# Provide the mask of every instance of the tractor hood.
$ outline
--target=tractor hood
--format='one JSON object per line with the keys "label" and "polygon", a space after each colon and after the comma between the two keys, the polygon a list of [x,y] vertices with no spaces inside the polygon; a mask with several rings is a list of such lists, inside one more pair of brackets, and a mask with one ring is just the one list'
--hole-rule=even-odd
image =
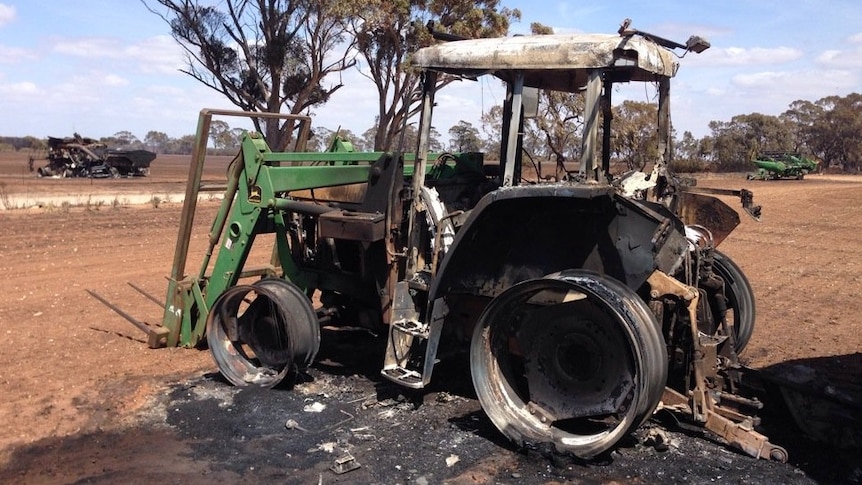
{"label": "tractor hood", "polygon": [[571,92],[583,89],[587,83],[589,71],[598,69],[614,72],[616,81],[652,81],[659,77],[674,77],[678,67],[672,52],[652,41],[639,36],[624,36],[609,34],[574,34],[570,35],[538,35],[453,41],[421,49],[413,55],[412,64],[417,67],[453,74],[473,76],[485,74],[492,74],[509,82],[517,71],[524,72],[524,86]]}

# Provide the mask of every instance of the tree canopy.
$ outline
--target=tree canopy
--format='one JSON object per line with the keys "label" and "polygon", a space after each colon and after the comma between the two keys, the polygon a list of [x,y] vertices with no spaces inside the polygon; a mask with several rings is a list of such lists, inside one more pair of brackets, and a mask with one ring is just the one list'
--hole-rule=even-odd
{"label": "tree canopy", "polygon": [[[352,67],[356,63],[349,55],[353,45],[352,37],[346,35],[343,5],[337,0],[226,0],[213,6],[200,4],[194,0],[150,0],[157,8],[144,1],[148,8],[170,24],[171,34],[187,53],[187,67],[183,72],[222,94],[241,110],[277,113],[284,111],[298,115],[309,108],[326,102],[342,85],[338,83],[325,84],[329,75]],[[281,147],[289,140],[293,123],[264,122],[254,119],[256,129],[264,133],[270,146]]]}
{"label": "tree canopy", "polygon": [[846,170],[858,170],[862,164],[862,94],[852,93],[846,96],[829,96],[814,102],[800,100],[794,101],[781,117],[782,121],[789,125],[795,137],[797,145],[812,155],[820,159],[828,166],[840,167]]}
{"label": "tree canopy", "polygon": [[[411,53],[434,42],[431,30],[457,37],[473,38],[496,37],[507,34],[511,20],[520,19],[520,12],[500,6],[500,0],[364,0],[356,3],[358,7],[351,21],[351,30],[356,37],[356,47],[364,61],[363,72],[376,86],[378,98],[377,126],[374,142],[374,150],[388,150],[397,140],[406,119],[414,113],[419,78],[418,73],[410,69],[407,62]],[[437,82],[441,85],[451,82],[453,78],[444,76]]]}

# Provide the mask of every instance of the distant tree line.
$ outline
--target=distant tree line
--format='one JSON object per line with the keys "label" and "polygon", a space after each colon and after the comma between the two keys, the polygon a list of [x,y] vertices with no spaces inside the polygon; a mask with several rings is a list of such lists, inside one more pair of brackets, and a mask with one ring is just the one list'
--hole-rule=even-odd
{"label": "distant tree line", "polygon": [[[710,133],[701,138],[694,137],[690,131],[674,132],[673,155],[673,169],[680,172],[708,171],[727,172],[752,170],[751,161],[763,152],[772,151],[798,153],[807,158],[819,160],[822,167],[854,173],[862,169],[862,94],[852,93],[846,96],[829,96],[816,101],[797,100],[791,103],[786,111],[777,116],[754,113],[733,116],[730,121],[710,121],[709,126]],[[583,101],[580,96],[556,93],[540,93],[539,114],[525,123],[524,150],[535,159],[562,162],[578,160],[580,153]],[[611,142],[611,162],[626,164],[631,169],[641,168],[657,158],[655,135],[656,105],[648,102],[626,101],[612,108],[614,133]],[[493,152],[499,148],[498,131],[500,107],[494,107],[483,116],[484,149]]]}
{"label": "distant tree line", "polygon": [[677,158],[696,165],[701,165],[717,171],[733,171],[748,167],[748,162],[761,151],[779,151],[796,152],[808,157],[820,160],[823,168],[832,167],[854,172],[862,168],[862,94],[852,93],[846,96],[829,96],[816,101],[797,100],[791,103],[786,111],[778,116],[773,116],[756,113],[735,116],[728,122],[713,121],[708,125],[712,133],[699,141],[686,132],[677,146]]}
{"label": "distant tree line", "polygon": [[[719,172],[745,171],[751,169],[751,160],[763,151],[781,151],[797,153],[821,161],[823,168],[830,167],[848,172],[856,172],[862,168],[862,94],[854,93],[845,96],[829,96],[814,102],[799,100],[792,102],[786,111],[777,116],[756,113],[736,115],[729,121],[710,121],[710,134],[696,139],[691,132],[675,133],[673,169],[682,172],[706,171]],[[525,123],[524,150],[532,160],[560,163],[577,161],[580,156],[583,100],[579,94],[540,93],[539,113]],[[657,114],[655,105],[647,102],[625,101],[613,107],[614,131],[611,147],[611,160],[633,169],[641,169],[657,157],[654,125]],[[486,152],[486,159],[496,159],[500,149],[500,124],[502,107],[496,105],[484,113],[478,127],[463,119],[447,130],[448,139],[433,129],[429,145],[432,151]],[[162,132],[151,130],[141,140],[127,130],[98,140],[111,148],[148,150],[161,154],[191,154],[195,141],[195,134],[173,138]],[[306,149],[312,151],[326,151],[336,136],[351,143],[355,151],[374,151],[378,139],[376,126],[357,134],[348,129],[334,129],[318,126],[313,129]],[[230,127],[225,121],[214,120],[210,129],[209,149],[212,154],[235,154],[244,130]],[[31,136],[16,137],[0,136],[0,151],[47,150],[47,140]],[[408,125],[392,149],[415,150],[418,136],[414,125]]]}

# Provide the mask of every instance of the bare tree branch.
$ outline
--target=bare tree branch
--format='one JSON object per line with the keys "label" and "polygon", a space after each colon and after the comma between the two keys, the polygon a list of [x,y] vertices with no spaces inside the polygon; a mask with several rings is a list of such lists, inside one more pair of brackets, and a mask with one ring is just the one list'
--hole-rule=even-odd
{"label": "bare tree branch", "polygon": [[[214,6],[202,5],[193,0],[141,0],[149,11],[159,16],[170,26],[171,34],[186,53],[187,66],[181,71],[221,94],[240,109],[274,113],[285,111],[297,114],[328,101],[332,93],[341,87],[340,83],[325,89],[322,84],[328,75],[340,72],[353,66],[355,62],[349,55],[352,44],[346,37],[345,22],[340,10],[334,8],[338,0],[226,0]],[[293,127],[290,123],[280,124],[265,123],[264,133],[271,147],[288,140]],[[259,122],[255,119],[255,128],[260,130]]]}

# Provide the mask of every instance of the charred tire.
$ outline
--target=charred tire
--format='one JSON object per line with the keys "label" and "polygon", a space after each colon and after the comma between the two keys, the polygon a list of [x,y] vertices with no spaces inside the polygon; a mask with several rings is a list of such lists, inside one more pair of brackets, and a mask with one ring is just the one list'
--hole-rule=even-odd
{"label": "charred tire", "polygon": [[284,280],[272,278],[262,280],[252,285],[239,285],[226,290],[214,303],[207,322],[207,340],[211,353],[223,376],[234,385],[270,388],[277,385],[296,368],[304,368],[311,364],[319,348],[320,336],[316,313],[306,295],[296,286]]}
{"label": "charred tire", "polygon": [[257,288],[264,288],[274,293],[282,307],[290,316],[288,321],[294,357],[294,363],[301,369],[305,369],[313,363],[320,346],[320,328],[316,313],[311,302],[304,292],[294,284],[285,280],[277,278],[265,278],[252,285]]}
{"label": "charred tire", "polygon": [[570,270],[514,285],[492,300],[477,322],[471,342],[470,364],[473,382],[481,405],[495,426],[507,437],[521,446],[546,448],[549,443],[556,452],[588,459],[611,448],[620,439],[643,423],[656,408],[666,383],[668,366],[664,340],[654,316],[634,291],[610,277],[590,272]]}
{"label": "charred tire", "polygon": [[713,271],[724,281],[728,310],[732,310],[733,329],[735,340],[735,349],[738,355],[744,350],[752,335],[755,324],[755,300],[752,287],[740,267],[724,254],[715,249],[714,254]]}

